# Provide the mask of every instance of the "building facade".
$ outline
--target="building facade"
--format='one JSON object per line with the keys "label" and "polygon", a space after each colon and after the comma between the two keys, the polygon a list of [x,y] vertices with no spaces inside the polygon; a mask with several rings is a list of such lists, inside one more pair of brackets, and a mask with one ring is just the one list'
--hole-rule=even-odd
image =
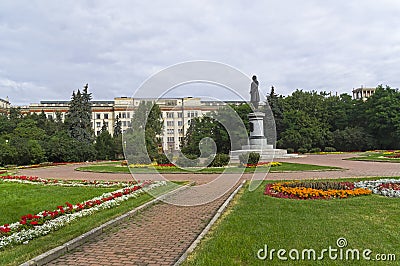
{"label": "building facade", "polygon": [[[166,98],[156,99],[142,98],[118,97],[111,101],[91,101],[92,107],[92,127],[96,136],[100,134],[102,128],[104,124],[112,135],[117,117],[121,123],[123,133],[131,126],[131,122],[134,112],[142,101],[156,103],[160,108],[162,113],[163,123],[162,143],[164,151],[172,152],[180,149],[184,137],[192,119],[196,117],[200,117],[207,113],[218,110],[222,106],[229,104],[234,104],[238,105],[244,103],[243,101],[230,101],[226,102],[214,101],[203,101],[199,98],[188,97],[182,98]],[[20,107],[22,114],[39,114],[43,111],[48,119],[55,119],[59,115],[63,122],[69,109],[69,101],[40,101],[42,102]]]}
{"label": "building facade", "polygon": [[371,95],[375,93],[376,88],[367,88],[362,86],[359,88],[353,89],[352,91],[353,95],[353,99],[366,101]]}
{"label": "building facade", "polygon": [[0,97],[0,114],[7,114],[9,109],[10,109],[10,103],[8,97],[5,99],[1,99]]}

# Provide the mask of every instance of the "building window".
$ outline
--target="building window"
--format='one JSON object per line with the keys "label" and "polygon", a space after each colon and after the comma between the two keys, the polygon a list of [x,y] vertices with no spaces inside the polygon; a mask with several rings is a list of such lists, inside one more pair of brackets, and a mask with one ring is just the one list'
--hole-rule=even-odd
{"label": "building window", "polygon": [[174,142],[174,137],[167,137],[167,141],[170,142]]}
{"label": "building window", "polygon": [[47,117],[49,119],[53,119],[53,117],[50,113]]}
{"label": "building window", "polygon": [[182,121],[178,121],[178,126],[180,126],[180,128],[183,124],[183,122]]}
{"label": "building window", "polygon": [[101,119],[101,114],[96,114],[96,119]]}
{"label": "building window", "polygon": [[198,113],[199,112],[195,111],[195,117],[198,117]]}
{"label": "building window", "polygon": [[167,126],[174,126],[174,121],[167,121]]}
{"label": "building window", "polygon": [[179,134],[183,134],[183,129],[179,128],[178,131]]}
{"label": "building window", "polygon": [[108,114],[104,114],[104,119],[109,119],[109,118]]}
{"label": "building window", "polygon": [[126,118],[126,113],[124,111],[122,114],[122,118]]}
{"label": "building window", "polygon": [[100,135],[100,132],[102,131],[97,131],[97,135]]}
{"label": "building window", "polygon": [[174,129],[167,129],[167,134],[174,134]]}
{"label": "building window", "polygon": [[130,112],[127,112],[127,118],[130,118]]}
{"label": "building window", "polygon": [[174,113],[172,112],[167,112],[167,118],[174,118]]}
{"label": "building window", "polygon": [[96,127],[101,127],[101,122],[96,122]]}
{"label": "building window", "polygon": [[127,123],[126,125],[126,121],[122,121],[122,126],[126,127]]}
{"label": "building window", "polygon": [[107,128],[109,124],[108,123],[108,122],[104,122],[104,124]]}
{"label": "building window", "polygon": [[182,143],[183,141],[183,137],[179,137],[179,142]]}
{"label": "building window", "polygon": [[178,112],[178,118],[182,118],[182,112]]}

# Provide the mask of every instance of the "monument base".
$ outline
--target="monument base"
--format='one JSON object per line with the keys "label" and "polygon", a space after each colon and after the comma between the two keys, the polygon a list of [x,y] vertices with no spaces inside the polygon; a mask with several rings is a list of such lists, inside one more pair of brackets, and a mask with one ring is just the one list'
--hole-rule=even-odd
{"label": "monument base", "polygon": [[264,131],[263,122],[265,114],[261,112],[256,112],[248,114],[249,120],[250,129],[249,144],[247,145],[243,145],[241,150],[230,151],[231,162],[239,162],[239,155],[248,153],[253,152],[260,154],[260,161],[272,161],[273,159],[286,158],[290,158],[297,157],[297,154],[287,154],[287,151],[283,149],[274,149],[272,145],[267,144],[267,140],[264,135]]}
{"label": "monument base", "polygon": [[[275,159],[290,158],[294,158],[299,156],[296,154],[288,154],[286,150],[282,149],[277,149],[262,147],[265,149],[258,149],[255,147],[251,147],[251,149],[244,149],[232,151],[230,153],[231,162],[235,163],[239,162],[239,155],[253,152],[261,154],[260,155],[260,161],[272,161]],[[271,146],[273,145],[269,145],[267,146]]]}

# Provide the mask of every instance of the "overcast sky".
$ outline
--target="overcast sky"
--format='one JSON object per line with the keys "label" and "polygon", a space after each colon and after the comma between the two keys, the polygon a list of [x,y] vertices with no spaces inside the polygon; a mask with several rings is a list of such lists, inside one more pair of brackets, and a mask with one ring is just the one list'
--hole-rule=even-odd
{"label": "overcast sky", "polygon": [[[31,1],[5,0],[0,2],[0,98],[9,97],[12,104],[17,105],[33,103],[42,100],[69,100],[72,92],[87,83],[95,100],[109,100],[119,96],[132,96],[137,88],[152,75],[171,65],[192,60],[208,60],[220,62],[236,68],[249,76],[256,74],[260,82],[260,90],[265,95],[273,84],[277,93],[287,95],[296,89],[329,91],[351,93],[352,88],[361,86],[374,87],[380,84],[400,87],[400,0],[374,0],[329,0],[225,1],[54,1]],[[206,92],[199,86],[177,90],[176,96],[192,96],[209,94],[218,98],[228,97],[216,87]],[[248,87],[242,90],[247,93]]]}

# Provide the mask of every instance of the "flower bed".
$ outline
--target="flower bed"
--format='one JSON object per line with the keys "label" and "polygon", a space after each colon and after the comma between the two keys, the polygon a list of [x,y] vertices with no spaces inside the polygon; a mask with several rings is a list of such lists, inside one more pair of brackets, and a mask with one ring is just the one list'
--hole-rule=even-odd
{"label": "flower bed", "polygon": [[83,186],[104,187],[121,186],[123,187],[132,185],[136,183],[135,181],[124,182],[110,181],[102,181],[74,180],[75,181],[67,180],[45,179],[33,176],[0,176],[0,180],[7,182],[27,183],[30,184],[43,184],[47,185],[66,186]]}
{"label": "flower bed", "polygon": [[104,209],[108,209],[120,205],[120,203],[133,197],[137,197],[145,190],[142,188],[150,189],[167,184],[164,181],[154,182],[147,181],[140,184],[123,188],[112,192],[105,193],[98,197],[80,203],[74,204],[66,202],[64,206],[58,206],[56,210],[51,211],[47,210],[43,210],[37,214],[28,214],[21,217],[19,221],[11,224],[5,224],[0,227],[0,250],[8,246],[17,244],[26,243],[35,238],[46,235],[64,226],[81,217],[87,216]]}
{"label": "flower bed", "polygon": [[282,164],[279,162],[259,162],[256,164],[246,164],[246,167],[249,168],[262,167],[272,167],[279,166]]}
{"label": "flower bed", "polygon": [[176,167],[176,165],[172,163],[168,163],[164,164],[157,164],[157,167]]}
{"label": "flower bed", "polygon": [[269,196],[281,198],[298,199],[318,199],[347,198],[352,196],[367,195],[372,193],[369,189],[360,188],[356,188],[353,183],[349,182],[301,182],[295,181],[293,182],[272,183],[266,186],[264,194]]}
{"label": "flower bed", "polygon": [[356,182],[355,185],[356,187],[368,189],[372,191],[372,193],[381,195],[389,197],[400,197],[400,179],[379,179],[381,180],[369,181],[364,181]]}

